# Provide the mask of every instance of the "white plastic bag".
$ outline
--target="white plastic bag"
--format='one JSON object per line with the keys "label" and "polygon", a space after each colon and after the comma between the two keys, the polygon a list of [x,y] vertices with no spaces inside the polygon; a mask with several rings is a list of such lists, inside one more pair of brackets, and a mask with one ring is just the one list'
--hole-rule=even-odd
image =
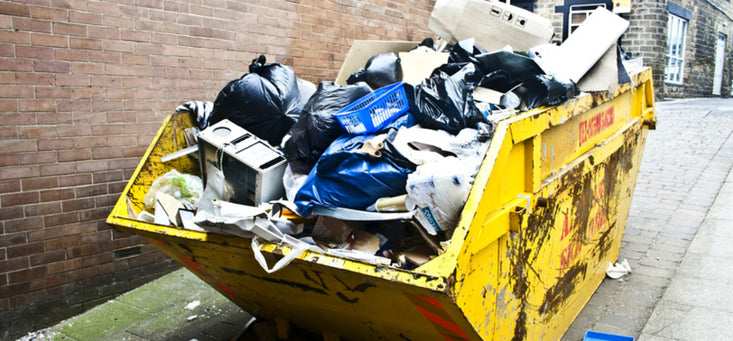
{"label": "white plastic bag", "polygon": [[278,271],[290,263],[294,259],[299,257],[305,251],[314,247],[306,243],[298,240],[286,235],[280,244],[288,246],[292,249],[279,260],[271,267],[267,263],[266,259],[262,253],[260,244],[257,237],[252,238],[251,245],[255,259],[262,268],[264,270],[269,274]]}
{"label": "white plastic bag", "polygon": [[449,157],[437,162],[418,166],[415,172],[409,175],[406,184],[407,193],[406,206],[415,211],[415,216],[422,226],[429,234],[434,235],[438,232],[451,230],[455,228],[472,186],[473,175],[458,158]]}
{"label": "white plastic bag", "polygon": [[488,142],[480,140],[479,130],[471,128],[462,129],[457,135],[453,135],[445,131],[422,128],[418,126],[414,126],[409,128],[400,128],[392,144],[397,148],[399,152],[415,164],[421,165],[434,162],[439,162],[448,156],[455,156],[463,162],[463,168],[469,168],[475,173],[482,162],[484,154],[488,147]]}
{"label": "white plastic bag", "polygon": [[[199,210],[193,220],[197,224],[209,232],[252,238],[251,244],[255,259],[268,274],[279,270],[301,255],[306,249],[319,250],[317,246],[312,246],[287,234],[289,232],[302,233],[302,225],[297,226],[271,215],[272,211],[268,205],[254,206],[242,205],[213,199],[211,212]],[[260,238],[269,242],[290,247],[291,251],[270,268],[260,249]]]}
{"label": "white plastic bag", "polygon": [[203,191],[203,182],[198,176],[187,174],[183,174],[174,169],[155,180],[146,194],[144,198],[144,203],[147,209],[154,209],[156,200],[156,193],[163,192],[170,195],[184,203],[186,205],[192,207],[197,207]]}
{"label": "white plastic bag", "polygon": [[216,200],[227,201],[232,197],[233,191],[229,186],[222,171],[211,165],[207,165],[207,183],[202,195],[198,209],[212,214],[214,213],[213,201]]}
{"label": "white plastic bag", "polygon": [[286,195],[287,200],[291,201],[291,202],[295,200],[295,196],[301,187],[308,177],[308,174],[299,174],[294,172],[290,164],[288,164],[284,170],[283,179],[283,184],[285,189]]}

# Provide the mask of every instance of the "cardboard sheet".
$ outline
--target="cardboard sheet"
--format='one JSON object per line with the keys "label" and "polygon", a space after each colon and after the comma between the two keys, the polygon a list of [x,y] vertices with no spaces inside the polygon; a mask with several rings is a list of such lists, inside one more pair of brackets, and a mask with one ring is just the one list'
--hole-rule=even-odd
{"label": "cardboard sheet", "polygon": [[439,52],[402,52],[397,55],[400,57],[403,74],[403,82],[414,85],[420,84],[424,79],[429,78],[435,68],[437,68],[448,62],[449,53]]}
{"label": "cardboard sheet", "polygon": [[578,88],[583,91],[590,92],[607,91],[611,96],[618,86],[618,82],[617,49],[617,44],[614,43],[601,58],[583,77],[578,84]]}
{"label": "cardboard sheet", "polygon": [[168,222],[165,226],[170,224],[175,226],[180,227],[176,219],[177,214],[179,209],[185,209],[184,205],[178,200],[165,192],[159,191],[156,195],[156,223],[161,224],[166,218]]}
{"label": "cardboard sheet", "polygon": [[617,41],[620,36],[626,31],[629,25],[628,21],[599,6],[574,32],[561,46],[550,53],[546,53],[538,63],[549,74],[578,83],[583,77],[609,50]]}
{"label": "cardboard sheet", "polygon": [[373,56],[379,54],[392,52],[396,53],[408,51],[417,46],[421,42],[395,41],[383,41],[361,40],[355,40],[346,56],[344,61],[335,81],[339,85],[345,85],[350,75],[359,69],[364,67],[369,59]]}

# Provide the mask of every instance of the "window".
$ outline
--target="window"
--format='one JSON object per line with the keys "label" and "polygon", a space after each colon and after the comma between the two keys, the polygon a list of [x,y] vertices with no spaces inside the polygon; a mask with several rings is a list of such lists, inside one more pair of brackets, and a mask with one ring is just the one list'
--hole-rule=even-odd
{"label": "window", "polygon": [[593,11],[599,7],[607,8],[604,3],[596,3],[592,4],[572,5],[570,6],[568,28],[569,26],[569,33],[573,33],[576,28],[580,26]]}
{"label": "window", "polygon": [[683,84],[684,70],[684,57],[686,40],[687,20],[669,12],[668,27],[668,33],[666,59],[665,76],[665,82],[672,84]]}
{"label": "window", "polygon": [[567,39],[570,34],[574,30],[596,9],[600,7],[608,9],[612,8],[613,4],[611,0],[564,0],[563,5],[559,6],[555,6],[555,13],[562,13],[563,17],[563,23],[562,40]]}

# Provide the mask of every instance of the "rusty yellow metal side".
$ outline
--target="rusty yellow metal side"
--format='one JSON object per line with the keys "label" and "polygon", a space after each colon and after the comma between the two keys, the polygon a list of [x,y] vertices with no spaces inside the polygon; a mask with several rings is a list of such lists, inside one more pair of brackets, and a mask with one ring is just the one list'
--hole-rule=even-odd
{"label": "rusty yellow metal side", "polygon": [[648,129],[655,121],[649,69],[633,77],[634,83],[620,87],[613,98],[598,94],[582,96],[559,106],[538,109],[501,121],[497,126],[497,144],[492,143],[481,172],[490,172],[484,187],[475,186],[470,198],[462,218],[471,220],[456,261],[456,285],[452,291],[458,305],[482,338],[486,340],[555,340],[561,337],[600,283],[609,264],[616,261]]}
{"label": "rusty yellow metal side", "polygon": [[[249,238],[213,234],[186,230],[139,221],[131,218],[131,211],[138,213],[144,209],[143,198],[153,181],[174,167],[183,172],[198,174],[198,163],[190,156],[165,164],[160,161],[160,157],[184,147],[184,137],[179,131],[195,124],[189,114],[172,114],[165,121],[106,221],[122,231],[141,235],[244,309],[256,316],[267,319],[285,319],[305,329],[317,331],[328,331],[345,339],[363,340],[386,339],[443,340],[447,338],[458,340],[479,340],[471,326],[446,292],[451,285],[448,277],[419,273],[355,261],[307,251],[283,269],[271,274],[266,273],[255,260]],[[287,247],[262,242],[261,251],[271,265],[291,250]]]}
{"label": "rusty yellow metal side", "polygon": [[206,234],[194,231],[184,230],[139,221],[130,216],[131,210],[138,214],[145,209],[143,199],[149,188],[156,179],[170,170],[175,169],[182,173],[200,175],[200,168],[196,159],[189,156],[173,160],[167,163],[161,161],[162,156],[175,152],[186,147],[183,129],[195,126],[195,120],[190,114],[176,114],[167,116],[158,132],[141,160],[107,219],[107,223],[131,233],[140,234],[144,232],[152,232],[202,240],[206,240]]}
{"label": "rusty yellow metal side", "polygon": [[[349,340],[398,339],[417,340],[558,340],[601,282],[609,262],[616,261],[647,132],[656,122],[650,69],[632,76],[633,84],[621,85],[612,98],[601,94],[584,95],[557,106],[539,108],[500,120],[459,222],[444,253],[420,267],[409,271],[306,251],[285,268],[269,275],[255,262],[250,239],[185,230],[137,221],[130,215],[143,209],[143,198],[153,181],[173,167],[184,173],[199,174],[198,162],[189,155],[164,165],[159,158],[184,147],[183,129],[196,124],[188,114],[175,114],[167,118],[107,220],[118,229],[143,236],[244,309],[260,318],[283,319],[308,330],[325,331]],[[260,249],[270,264],[292,251],[287,247],[263,242]]]}
{"label": "rusty yellow metal side", "polygon": [[513,232],[499,242],[508,255],[502,264],[502,278],[508,279],[500,284],[512,294],[505,296],[507,306],[513,309],[500,309],[504,313],[497,318],[503,323],[497,330],[501,338],[536,340],[549,340],[558,339],[572,322],[600,283],[609,264],[616,260],[633,190],[633,180],[636,176],[641,157],[641,149],[637,147],[645,141],[645,130],[638,125],[630,125],[628,129],[613,140],[625,140],[619,148],[610,143],[583,156],[581,160],[570,165],[567,170],[548,179],[556,186],[548,185],[536,194],[545,204],[536,207],[528,214],[517,232]]}
{"label": "rusty yellow metal side", "polygon": [[[327,331],[349,340],[401,339],[420,340],[479,340],[472,328],[444,291],[448,286],[440,279],[409,275],[409,279],[389,274],[390,269],[366,264],[355,264],[347,260],[320,254],[308,254],[277,272],[269,274],[260,268],[253,255],[250,240],[246,238],[211,235],[201,239],[175,233],[175,229],[167,230],[148,230],[120,228],[143,236],[166,253],[170,257],[186,267],[235,303],[254,315],[266,319],[285,319],[296,326],[313,331]],[[289,250],[279,247],[263,249],[269,264],[273,263]],[[425,282],[434,282],[434,288],[425,288]]]}

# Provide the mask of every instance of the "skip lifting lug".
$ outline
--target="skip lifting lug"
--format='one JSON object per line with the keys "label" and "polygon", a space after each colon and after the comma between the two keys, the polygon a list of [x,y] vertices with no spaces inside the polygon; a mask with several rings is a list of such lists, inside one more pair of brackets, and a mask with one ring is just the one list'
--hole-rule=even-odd
{"label": "skip lifting lug", "polygon": [[529,213],[531,205],[531,196],[526,194],[519,194],[516,198],[523,198],[527,200],[525,206],[517,205],[509,214],[509,232],[519,232],[526,214]]}
{"label": "skip lifting lug", "polygon": [[647,128],[651,130],[655,130],[656,128],[656,120],[648,119],[644,119],[643,121],[643,125],[647,127]]}

